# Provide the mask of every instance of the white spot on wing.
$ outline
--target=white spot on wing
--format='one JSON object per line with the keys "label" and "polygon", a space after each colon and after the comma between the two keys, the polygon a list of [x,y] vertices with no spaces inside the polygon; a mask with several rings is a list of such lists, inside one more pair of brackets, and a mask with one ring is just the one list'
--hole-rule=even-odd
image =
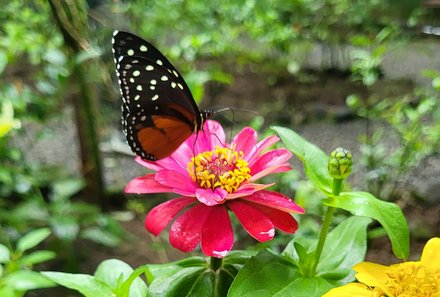
{"label": "white spot on wing", "polygon": [[140,51],[145,52],[149,49],[144,45],[141,45],[140,47]]}
{"label": "white spot on wing", "polygon": [[169,78],[165,75],[164,74],[161,78],[162,81],[167,81],[168,79]]}
{"label": "white spot on wing", "polygon": [[159,96],[157,93],[156,95],[152,97],[153,102],[154,101],[158,99],[159,97]]}

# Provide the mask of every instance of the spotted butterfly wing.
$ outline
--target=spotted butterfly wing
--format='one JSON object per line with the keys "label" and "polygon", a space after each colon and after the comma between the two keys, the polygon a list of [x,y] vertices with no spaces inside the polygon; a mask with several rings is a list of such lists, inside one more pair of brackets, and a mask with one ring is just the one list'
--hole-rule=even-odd
{"label": "spotted butterfly wing", "polygon": [[112,38],[114,56],[118,81],[123,100],[122,105],[122,125],[128,143],[134,153],[143,159],[152,161],[161,159],[168,156],[178,148],[193,132],[197,133],[201,128],[205,119],[212,116],[212,112],[207,110],[199,110],[186,83],[180,74],[173,66],[153,45],[139,37],[127,32],[115,31]]}

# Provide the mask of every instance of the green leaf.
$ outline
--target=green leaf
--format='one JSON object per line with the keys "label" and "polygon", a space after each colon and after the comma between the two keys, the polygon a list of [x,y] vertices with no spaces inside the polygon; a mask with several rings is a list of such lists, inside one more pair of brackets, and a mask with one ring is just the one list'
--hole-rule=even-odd
{"label": "green leaf", "polygon": [[103,230],[101,226],[93,226],[82,230],[80,235],[82,239],[83,238],[91,240],[97,243],[102,244],[109,247],[116,247],[121,242],[121,238],[118,236],[112,233],[107,230]]}
{"label": "green leaf", "polygon": [[82,274],[74,274],[58,272],[42,272],[42,274],[50,279],[56,283],[60,285],[77,291],[87,297],[115,297],[110,286],[103,282],[90,275]]}
{"label": "green leaf", "polygon": [[326,205],[347,210],[358,216],[364,216],[372,218],[378,221],[385,229],[391,241],[394,254],[399,258],[406,259],[409,254],[409,232],[406,220],[400,208],[395,204],[390,202],[386,202],[378,199],[371,194],[366,192],[343,192],[339,196],[327,198],[324,202]]}
{"label": "green leaf", "polygon": [[282,290],[276,294],[272,296],[277,297],[321,297],[325,293],[334,287],[334,286],[325,280],[319,277],[308,278],[304,277],[298,277]]}
{"label": "green leaf", "polygon": [[179,267],[174,273],[166,274],[156,277],[149,287],[150,296],[164,297],[185,296],[212,296],[212,286],[210,272],[205,268],[193,267],[183,268]]}
{"label": "green leaf", "polygon": [[53,287],[56,285],[47,278],[37,272],[24,270],[19,270],[9,274],[3,279],[3,283],[7,286],[14,288],[16,290],[20,290],[25,291],[35,289]]}
{"label": "green leaf", "polygon": [[[114,259],[109,259],[101,262],[94,274],[96,279],[100,280],[110,286],[114,292],[119,286],[129,278],[134,271],[131,266],[124,262],[120,260]],[[141,278],[137,277],[131,284],[128,296],[133,297],[143,297],[147,296],[148,289],[145,283]]]}
{"label": "green leaf", "polygon": [[352,268],[354,265],[364,260],[367,249],[367,227],[371,222],[371,218],[361,217],[350,217],[341,223],[329,233],[326,239],[319,263],[317,267],[317,271],[318,275],[330,281],[336,281],[340,285],[347,283],[354,280],[354,272]]}
{"label": "green leaf", "polygon": [[208,264],[205,258],[201,257],[192,257],[186,258],[181,260],[169,263],[161,264],[151,264],[147,265],[148,269],[146,274],[148,282],[151,283],[156,277],[165,276],[171,275],[183,268],[190,267],[203,267],[207,268]]}
{"label": "green leaf", "polygon": [[331,194],[332,179],[328,172],[328,156],[323,151],[313,144],[307,141],[295,132],[287,128],[276,126],[271,128],[276,131],[287,148],[299,158],[303,163],[305,173],[309,180],[318,188],[327,195]]}
{"label": "green leaf", "polygon": [[0,290],[0,296],[5,297],[17,297],[17,296],[14,291],[11,287],[8,287],[4,286],[6,287],[1,287]]}
{"label": "green leaf", "polygon": [[228,297],[256,297],[275,296],[299,276],[299,270],[282,257],[274,255],[266,251],[262,251],[247,262],[240,271],[233,282],[228,293]]}
{"label": "green leaf", "polygon": [[0,263],[6,263],[10,261],[10,252],[8,248],[5,245],[1,244],[0,245]]}
{"label": "green leaf", "polygon": [[53,230],[54,234],[55,235],[59,238],[63,240],[69,241],[73,241],[77,236],[80,228],[75,218],[71,216],[65,215],[67,216],[55,215],[57,216],[53,216],[50,220],[50,224]]}
{"label": "green leaf", "polygon": [[39,250],[41,251],[36,251],[28,255],[22,257],[19,261],[20,264],[24,266],[29,266],[48,261],[55,258],[57,254],[51,251],[43,250]]}
{"label": "green leaf", "polygon": [[242,250],[238,250],[236,251],[232,251],[224,258],[223,259],[223,265],[228,264],[244,264],[250,259],[258,253],[257,251]]}
{"label": "green leaf", "polygon": [[18,241],[17,245],[17,249],[18,251],[23,252],[36,246],[50,235],[50,230],[47,228],[41,228],[43,229],[38,229],[31,232],[25,235]]}

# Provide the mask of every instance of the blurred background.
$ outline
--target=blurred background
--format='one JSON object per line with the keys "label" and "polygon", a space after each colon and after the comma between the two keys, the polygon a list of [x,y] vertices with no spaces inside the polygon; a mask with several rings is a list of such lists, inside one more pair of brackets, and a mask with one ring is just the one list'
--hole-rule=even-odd
{"label": "blurred background", "polygon": [[[0,6],[0,243],[12,250],[22,236],[37,228],[48,227],[52,234],[40,247],[54,252],[57,256],[48,262],[45,258],[33,269],[92,273],[101,260],[112,257],[121,259],[136,267],[142,264],[171,261],[185,256],[169,247],[166,234],[155,239],[143,229],[143,218],[150,208],[167,199],[166,195],[128,196],[123,194],[124,185],[135,176],[146,174],[146,169],[137,165],[121,131],[120,116],[121,100],[116,81],[111,46],[112,33],[114,29],[129,31],[153,43],[183,75],[199,105],[203,107],[229,107],[233,109],[216,116],[230,135],[245,126],[253,126],[263,135],[271,133],[270,125],[281,125],[292,128],[327,152],[341,146],[352,150],[356,167],[349,181],[352,188],[369,191],[382,199],[399,203],[406,215],[411,230],[412,252],[418,255],[425,240],[440,233],[440,1],[392,0],[269,0],[202,1],[168,0],[159,1],[87,0],[11,0]],[[301,164],[294,160],[294,171],[274,178],[277,189],[292,197],[307,209],[307,215],[300,218],[300,234],[314,236],[319,228],[321,212],[320,196],[303,177]],[[391,252],[390,244],[379,225],[373,225],[369,233],[370,247],[367,259],[383,263],[398,262]],[[290,238],[282,235],[269,243],[258,244],[238,230],[236,248],[281,250]],[[34,291],[25,296],[51,296],[51,291]],[[28,269],[29,265],[19,264],[15,269]],[[340,220],[348,215],[340,212]]]}

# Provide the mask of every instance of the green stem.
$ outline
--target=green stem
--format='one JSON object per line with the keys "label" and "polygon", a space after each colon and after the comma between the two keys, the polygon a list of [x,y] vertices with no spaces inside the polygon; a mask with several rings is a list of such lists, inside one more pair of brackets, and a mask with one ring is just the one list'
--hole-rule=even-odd
{"label": "green stem", "polygon": [[210,259],[210,267],[215,273],[222,265],[222,260],[224,259],[220,258],[212,257]]}
{"label": "green stem", "polygon": [[221,268],[222,264],[222,258],[219,258],[211,257],[210,263],[210,267],[213,271],[214,272],[213,275],[214,278],[213,283],[213,292],[212,296],[215,297],[220,297],[219,294],[220,293],[219,286],[219,269]]}
{"label": "green stem", "polygon": [[[334,207],[328,207],[325,215],[322,227],[320,232],[319,239],[315,252],[315,258],[312,267],[311,271],[311,276],[315,275],[317,265],[318,265],[320,258],[325,242],[333,217],[335,209]],[[343,180],[341,179],[333,179],[333,183],[332,192],[334,196],[338,196],[342,188]]]}

